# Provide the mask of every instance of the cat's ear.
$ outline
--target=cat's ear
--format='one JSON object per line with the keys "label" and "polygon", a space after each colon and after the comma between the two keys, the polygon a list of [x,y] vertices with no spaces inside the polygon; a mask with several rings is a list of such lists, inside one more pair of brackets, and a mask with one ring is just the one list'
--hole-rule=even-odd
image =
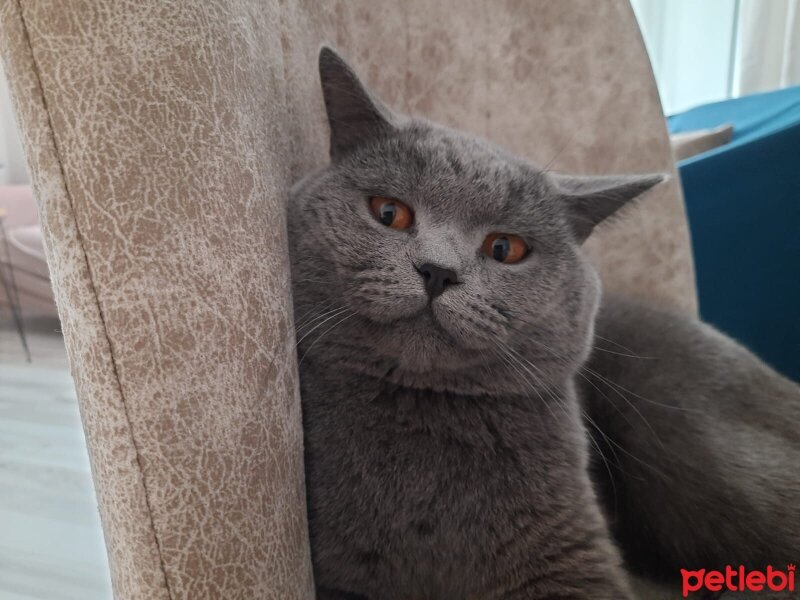
{"label": "cat's ear", "polygon": [[595,226],[610,216],[627,203],[670,177],[665,174],[656,174],[621,176],[576,176],[553,173],[547,175],[553,183],[560,198],[567,205],[571,226],[576,237],[580,243],[587,239]]}
{"label": "cat's ear", "polygon": [[330,127],[330,156],[334,159],[367,140],[384,135],[394,129],[396,118],[361,82],[350,66],[331,48],[323,46],[319,55],[319,69],[324,100]]}

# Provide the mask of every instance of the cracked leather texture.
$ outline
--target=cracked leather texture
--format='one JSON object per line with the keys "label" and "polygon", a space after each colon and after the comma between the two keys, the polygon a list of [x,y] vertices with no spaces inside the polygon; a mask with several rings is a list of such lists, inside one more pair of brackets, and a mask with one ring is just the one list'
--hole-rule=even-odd
{"label": "cracked leather texture", "polygon": [[[626,1],[410,0],[406,2],[356,0],[0,0],[0,42],[39,207],[53,284],[79,398],[117,599],[295,599],[313,597],[306,529],[300,421],[283,208],[291,182],[327,158],[327,130],[315,65],[320,42],[333,43],[391,107],[479,134],[551,168],[586,173],[675,172],[657,94],[634,18]],[[587,247],[609,286],[667,305],[695,310],[692,261],[680,189],[675,178],[593,236]]]}

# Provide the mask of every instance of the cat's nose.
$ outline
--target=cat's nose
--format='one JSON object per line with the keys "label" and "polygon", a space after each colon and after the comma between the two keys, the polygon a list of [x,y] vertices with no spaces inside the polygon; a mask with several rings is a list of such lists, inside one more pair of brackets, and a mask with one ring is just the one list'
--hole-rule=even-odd
{"label": "cat's nose", "polygon": [[452,270],[430,263],[426,263],[416,268],[424,279],[426,290],[431,300],[443,293],[447,287],[458,283],[457,274]]}

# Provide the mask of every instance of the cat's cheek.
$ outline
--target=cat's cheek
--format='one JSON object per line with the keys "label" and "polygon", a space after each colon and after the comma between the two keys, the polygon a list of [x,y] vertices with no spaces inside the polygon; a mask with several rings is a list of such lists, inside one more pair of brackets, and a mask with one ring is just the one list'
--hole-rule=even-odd
{"label": "cat's cheek", "polygon": [[433,314],[439,325],[458,346],[464,349],[480,351],[496,347],[500,344],[504,343],[507,337],[507,331],[490,319],[486,318],[487,311],[482,310],[478,311],[467,303],[456,303],[450,304],[444,300],[433,303]]}

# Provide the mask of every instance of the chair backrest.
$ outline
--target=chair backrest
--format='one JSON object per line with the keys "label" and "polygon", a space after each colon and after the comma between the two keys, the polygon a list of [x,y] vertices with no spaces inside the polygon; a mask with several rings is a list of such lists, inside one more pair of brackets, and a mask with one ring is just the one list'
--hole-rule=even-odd
{"label": "chair backrest", "polygon": [[[390,105],[483,135],[553,168],[583,172],[673,171],[672,162],[655,86],[636,24],[626,0],[517,1],[231,0],[160,0],[35,3],[0,0],[0,40],[40,211],[51,274],[80,403],[117,598],[310,598],[313,594],[305,518],[301,426],[287,269],[284,205],[289,185],[304,171],[326,160],[327,134],[316,71],[316,56],[321,41],[334,43]],[[674,180],[588,243],[608,286],[693,311],[692,265],[680,190]]]}

